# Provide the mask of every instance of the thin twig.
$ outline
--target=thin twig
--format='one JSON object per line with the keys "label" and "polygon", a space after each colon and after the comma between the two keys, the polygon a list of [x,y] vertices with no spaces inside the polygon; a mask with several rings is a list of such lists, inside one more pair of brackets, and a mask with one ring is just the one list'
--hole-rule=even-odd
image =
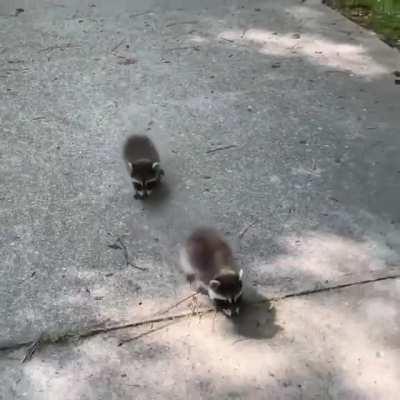
{"label": "thin twig", "polygon": [[192,49],[198,51],[200,50],[200,46],[198,45],[193,45],[191,46],[183,46],[170,48],[166,48],[165,51],[170,51],[183,50],[187,50]]}
{"label": "thin twig", "polygon": [[250,228],[256,224],[256,221],[254,221],[252,222],[243,228],[240,232],[238,236],[239,239],[243,238],[243,237],[247,232]]}
{"label": "thin twig", "polygon": [[236,144],[232,144],[230,145],[222,146],[210,149],[205,152],[208,154],[213,153],[219,151],[226,150],[228,149],[237,147],[237,145]]}
{"label": "thin twig", "polygon": [[233,39],[229,39],[221,36],[220,39],[221,39],[230,43],[234,43],[235,41]]}
{"label": "thin twig", "polygon": [[114,52],[115,51],[124,43],[125,39],[123,39],[113,48],[112,48],[111,52]]}
{"label": "thin twig", "polygon": [[177,25],[193,24],[197,24],[199,22],[195,20],[191,20],[193,21],[180,21],[182,22],[178,21],[169,23],[164,26],[168,27],[171,27]]}
{"label": "thin twig", "polygon": [[180,300],[164,310],[159,311],[153,315],[161,315],[166,313],[175,308],[186,301],[194,297],[198,294],[199,294],[199,291],[196,291],[196,292],[189,295]]}
{"label": "thin twig", "polygon": [[22,361],[22,363],[24,363],[31,360],[34,354],[40,347],[42,343],[43,335],[42,333],[28,348]]}
{"label": "thin twig", "polygon": [[117,248],[117,246],[121,246],[119,248],[123,250],[124,257],[126,262],[126,266],[130,266],[136,269],[143,271],[147,271],[147,269],[143,267],[141,267],[129,261],[129,255],[128,250],[126,246],[123,242],[121,238],[117,238],[117,239],[114,245],[109,245],[109,247],[112,246],[116,246],[111,248]]}
{"label": "thin twig", "polygon": [[122,346],[124,344],[141,338],[150,334],[161,330],[178,322],[180,322],[176,320],[174,320],[161,326],[154,328],[132,337],[124,339],[121,339],[119,343],[118,342],[118,346]]}
{"label": "thin twig", "polygon": [[[100,323],[93,325],[85,331],[77,332],[69,332],[58,335],[48,335],[42,334],[34,342],[24,343],[14,346],[15,348],[27,345],[29,346],[22,362],[24,363],[30,360],[34,354],[36,352],[42,347],[47,344],[54,344],[62,342],[72,338],[79,339],[88,338],[103,333],[107,333],[119,330],[132,328],[142,326],[151,325],[155,323],[159,323],[165,321],[177,321],[177,320],[196,315],[206,314],[214,310],[212,308],[206,308],[194,313],[192,311],[174,315],[163,317],[122,324],[106,327],[103,326],[109,319]],[[12,349],[10,347],[0,348],[0,351]]]}
{"label": "thin twig", "polygon": [[168,316],[150,319],[134,322],[101,328],[95,329],[90,329],[87,331],[79,334],[77,338],[85,338],[97,335],[103,333],[107,333],[119,330],[132,328],[149,325],[166,321],[171,321],[181,319],[190,316],[203,315],[212,312],[215,308],[205,308],[193,313],[192,311]]}

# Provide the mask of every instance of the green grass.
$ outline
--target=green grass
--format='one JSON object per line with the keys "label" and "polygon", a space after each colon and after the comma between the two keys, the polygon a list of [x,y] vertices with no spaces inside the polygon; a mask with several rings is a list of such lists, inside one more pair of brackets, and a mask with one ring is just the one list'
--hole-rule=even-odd
{"label": "green grass", "polygon": [[373,30],[387,43],[400,49],[400,0],[336,0],[332,2],[335,8],[339,9],[342,13],[350,19],[367,28]]}

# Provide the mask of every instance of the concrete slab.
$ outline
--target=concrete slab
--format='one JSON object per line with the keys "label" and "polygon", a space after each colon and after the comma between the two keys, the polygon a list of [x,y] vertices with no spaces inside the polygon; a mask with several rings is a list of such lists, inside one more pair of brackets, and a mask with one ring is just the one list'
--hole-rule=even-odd
{"label": "concrete slab", "polygon": [[[33,340],[42,332],[55,334],[82,328],[104,321],[126,321],[142,318],[179,298],[189,291],[176,267],[176,247],[196,224],[211,224],[224,231],[237,250],[238,261],[246,268],[248,285],[264,296],[281,296],[289,293],[400,274],[399,145],[398,89],[391,73],[400,66],[399,54],[368,33],[316,1],[221,1],[115,2],[41,1],[7,2],[0,3],[0,94],[0,152],[2,172],[0,179],[0,299],[0,348],[9,347]],[[126,134],[146,131],[160,146],[167,178],[165,189],[158,197],[144,204],[134,201],[120,157],[120,146]],[[147,271],[127,267],[122,251],[109,248],[120,237],[126,245],[132,261]],[[213,152],[220,145],[233,148]],[[25,9],[14,17],[16,7]]]}
{"label": "concrete slab", "polygon": [[[81,343],[46,347],[29,362],[20,366],[23,351],[10,352],[0,362],[3,372],[0,399],[67,399],[72,400],[129,399],[303,399],[394,400],[398,398],[400,366],[400,343],[399,339],[400,313],[400,281],[387,281],[325,293],[289,299],[275,303],[272,312],[260,306],[245,314],[236,327],[220,314],[214,321],[212,316],[193,318],[170,325],[153,326],[162,329],[141,337],[136,335],[149,331],[149,327],[141,331],[123,331],[86,340]],[[133,337],[138,339],[119,346],[120,341]]]}

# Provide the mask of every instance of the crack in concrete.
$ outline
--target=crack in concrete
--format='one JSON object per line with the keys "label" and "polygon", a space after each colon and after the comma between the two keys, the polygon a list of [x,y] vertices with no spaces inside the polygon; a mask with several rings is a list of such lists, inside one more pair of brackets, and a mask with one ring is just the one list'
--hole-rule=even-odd
{"label": "crack in concrete", "polygon": [[310,289],[298,292],[288,294],[269,299],[271,301],[277,301],[286,299],[294,297],[298,297],[325,292],[329,291],[338,290],[355,286],[359,286],[371,283],[388,280],[398,279],[400,278],[400,274],[395,274],[391,275],[386,276],[359,281],[347,283],[340,284],[333,286],[329,286],[318,288]]}
{"label": "crack in concrete", "polygon": [[[24,360],[30,359],[35,351],[44,345],[49,344],[55,344],[66,341],[73,338],[77,340],[95,336],[99,334],[112,332],[114,331],[148,325],[167,321],[171,321],[199,315],[203,315],[216,310],[213,308],[206,308],[195,312],[191,311],[173,315],[122,324],[105,327],[98,327],[105,323],[96,324],[96,326],[87,328],[86,331],[70,332],[58,334],[50,334],[46,335],[42,333],[39,337],[33,340],[0,347],[0,352],[11,352],[19,349],[23,347],[29,346],[28,352],[34,346],[35,348],[28,358],[25,356]],[[360,286],[372,283],[389,280],[400,279],[400,274],[393,274],[391,275],[359,281],[341,284],[333,286],[306,290],[274,297],[253,303],[252,305],[257,305],[269,302],[280,301],[291,298],[311,295],[319,293],[343,289],[356,286]]]}

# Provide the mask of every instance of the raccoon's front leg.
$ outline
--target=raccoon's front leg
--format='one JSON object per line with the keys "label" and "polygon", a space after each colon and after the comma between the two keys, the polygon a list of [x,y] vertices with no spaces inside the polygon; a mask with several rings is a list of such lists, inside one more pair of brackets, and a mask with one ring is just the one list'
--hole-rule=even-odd
{"label": "raccoon's front leg", "polygon": [[240,309],[239,305],[232,304],[228,304],[224,301],[216,299],[214,299],[213,302],[218,312],[219,311],[220,311],[225,315],[230,318],[239,315]]}

